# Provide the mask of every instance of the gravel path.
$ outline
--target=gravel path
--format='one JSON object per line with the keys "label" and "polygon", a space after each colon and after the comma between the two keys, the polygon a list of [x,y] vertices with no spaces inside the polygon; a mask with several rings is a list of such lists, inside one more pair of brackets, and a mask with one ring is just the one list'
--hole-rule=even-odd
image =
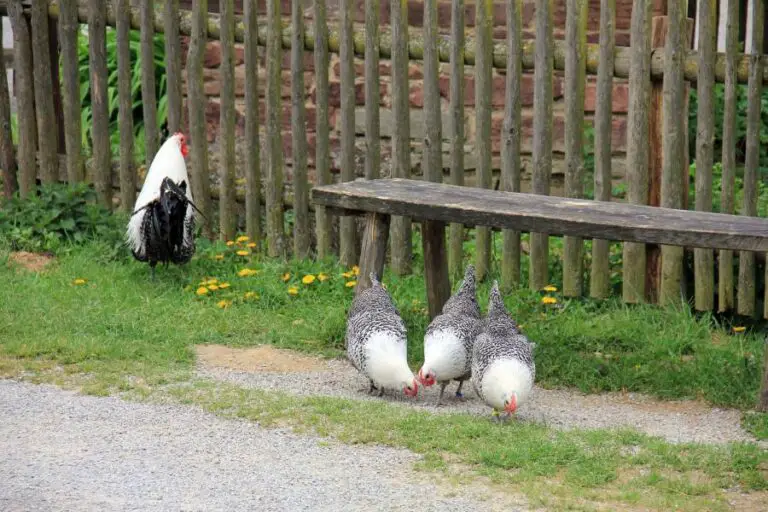
{"label": "gravel path", "polygon": [[[589,395],[567,390],[546,390],[537,387],[531,401],[519,408],[518,415],[523,420],[534,421],[559,429],[631,427],[648,434],[661,437],[671,442],[724,443],[734,441],[756,441],[751,435],[742,429],[740,423],[741,413],[737,410],[712,408],[700,403],[689,401],[675,402],[659,401],[637,394],[611,394]],[[469,382],[464,385],[464,402],[454,398],[456,383],[449,384],[445,394],[445,405],[439,408],[435,407],[440,386],[420,387],[417,399],[406,398],[403,394],[387,394],[382,398],[367,396],[368,382],[346,360],[337,359],[318,363],[324,368],[297,372],[243,371],[201,364],[196,365],[198,376],[232,383],[244,387],[279,390],[298,395],[322,395],[367,400],[383,400],[439,413],[467,413],[490,416],[490,409],[478,398]]]}
{"label": "gravel path", "polygon": [[349,446],[275,430],[266,430],[251,422],[221,419],[192,407],[137,404],[114,398],[89,397],[52,387],[0,380],[0,509],[6,512],[29,511],[77,511],[170,510],[199,511],[234,510],[264,511],[301,510],[324,511],[389,510],[449,511],[454,510],[515,510],[494,496],[492,501],[483,501],[480,491],[461,489],[462,496],[455,496],[457,489],[441,487],[410,468],[419,457],[407,451],[375,446]]}

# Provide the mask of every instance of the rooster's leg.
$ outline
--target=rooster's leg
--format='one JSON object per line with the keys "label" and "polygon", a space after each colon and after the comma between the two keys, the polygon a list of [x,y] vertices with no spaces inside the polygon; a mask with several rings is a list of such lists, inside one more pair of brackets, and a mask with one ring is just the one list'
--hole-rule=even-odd
{"label": "rooster's leg", "polygon": [[151,263],[150,262],[151,274],[151,281],[153,281],[154,282],[156,277],[155,274],[155,264]]}
{"label": "rooster's leg", "polygon": [[446,386],[448,385],[449,381],[444,381],[440,383],[441,387],[441,388],[438,400],[436,405],[441,407],[442,403],[442,400]]}
{"label": "rooster's leg", "polygon": [[455,396],[460,399],[462,399],[465,397],[464,396],[461,392],[461,390],[463,386],[464,381],[460,379],[459,384],[455,393]]}
{"label": "rooster's leg", "polygon": [[377,389],[373,381],[374,380],[370,380],[370,387],[368,392],[369,394],[373,394]]}

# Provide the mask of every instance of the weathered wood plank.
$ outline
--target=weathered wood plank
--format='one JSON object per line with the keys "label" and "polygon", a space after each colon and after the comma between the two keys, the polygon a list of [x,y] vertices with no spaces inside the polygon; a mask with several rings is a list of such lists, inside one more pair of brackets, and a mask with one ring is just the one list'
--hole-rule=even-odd
{"label": "weathered wood plank", "polygon": [[[568,43],[566,55],[565,86],[565,158],[566,162],[565,193],[566,197],[575,198],[583,197],[583,183],[584,165],[582,153],[583,147],[584,119],[586,24],[587,20],[587,0],[568,0],[566,6],[566,39]],[[579,238],[566,237],[564,241],[563,274],[563,295],[571,297],[579,297],[583,292],[583,240]]]}
{"label": "weathered wood plank", "polygon": [[[631,65],[629,75],[629,95],[627,137],[627,198],[629,203],[639,205],[646,204],[648,199],[649,133],[650,73],[651,37],[651,0],[634,0],[631,18]],[[623,300],[631,304],[645,301],[646,257],[646,245],[627,243],[623,249]]]}
{"label": "weathered wood plank", "polygon": [[[326,6],[324,1],[315,1],[313,10],[314,18],[314,57],[316,98],[316,133],[315,168],[317,183],[323,185],[331,183],[330,170],[329,127],[329,80],[328,73],[319,71],[329,70],[329,44]],[[328,256],[331,250],[331,219],[323,206],[315,208],[316,216],[316,249],[318,258],[322,259]]]}
{"label": "weathered wood plank", "polygon": [[[553,0],[543,0],[536,6],[535,21],[536,26],[534,84],[533,154],[532,163],[532,193],[542,195],[549,195],[552,164],[552,135],[553,47]],[[549,233],[531,233],[529,285],[531,289],[538,290],[547,285],[548,277]]]}
{"label": "weathered wood plank", "polygon": [[[700,0],[698,4],[697,47],[700,56],[699,75],[697,83],[698,110],[696,144],[695,205],[697,211],[712,211],[712,183],[714,132],[714,59],[716,48],[716,29],[717,3],[713,0]],[[714,255],[712,251],[704,249],[696,249],[694,254],[695,262],[695,309],[702,311],[714,310]]]}
{"label": "weathered wood plank", "polygon": [[34,107],[34,90],[32,66],[32,48],[29,27],[20,2],[11,2],[8,7],[8,12],[12,27],[14,42],[14,73],[16,84],[17,113],[18,129],[18,164],[19,170],[18,177],[20,197],[25,198],[34,190],[37,171],[36,155],[37,145],[37,132]]}
{"label": "weathered wood plank", "polygon": [[221,93],[220,98],[219,148],[220,154],[219,168],[220,188],[219,215],[219,234],[221,241],[233,240],[236,234],[237,220],[235,209],[234,193],[235,169],[235,92],[234,59],[234,5],[233,0],[218,0],[221,13],[220,21],[221,29],[221,60],[219,68]]}
{"label": "weathered wood plank", "polygon": [[[476,59],[474,68],[475,74],[475,122],[476,126],[475,149],[477,161],[476,178],[476,186],[483,188],[490,188],[492,175],[491,124],[492,107],[491,103],[492,89],[492,58],[493,0],[478,0],[476,4],[476,26],[475,31]],[[491,254],[491,232],[485,227],[476,227],[476,237],[475,266],[478,280],[483,280],[490,270]]]}
{"label": "weathered wood plank", "polygon": [[[140,49],[141,71],[141,89],[143,116],[145,144],[146,164],[150,164],[159,148],[159,136],[157,122],[157,111],[156,88],[154,60],[154,42],[155,17],[154,0],[141,0],[140,9]],[[194,10],[191,33],[200,32],[195,30],[195,17],[201,15],[199,10]],[[193,4],[193,8],[202,2],[197,0],[197,4]],[[208,0],[201,0],[207,4]]]}
{"label": "weathered wood plank", "polygon": [[[5,64],[0,67],[0,166],[2,166],[3,172],[4,195],[7,199],[11,198],[18,188],[16,173],[15,149],[13,144],[11,128],[10,95]],[[2,40],[2,27],[0,24],[0,40]]]}
{"label": "weathered wood plank", "polygon": [[[750,0],[748,6],[748,12],[751,24],[751,41],[746,41],[745,48],[750,58],[750,77],[747,94],[748,103],[744,177],[744,195],[742,211],[742,215],[749,216],[757,216],[757,198],[758,194],[757,181],[759,167],[762,81],[758,78],[762,75],[763,62],[759,54],[762,54],[764,6],[762,0]],[[737,300],[737,312],[742,315],[751,316],[755,314],[756,283],[756,272],[754,254],[747,252],[741,252],[739,262],[739,278]]]}
{"label": "weathered wood plank", "polygon": [[67,156],[67,178],[70,183],[76,183],[84,180],[85,176],[84,160],[82,151],[80,86],[78,52],[79,26],[77,15],[77,0],[60,0],[61,14],[59,18],[59,36],[61,48],[61,52],[63,116],[65,125],[65,149]]}
{"label": "weathered wood plank", "polygon": [[245,26],[245,48],[244,52],[246,76],[251,78],[246,80],[245,94],[246,112],[245,128],[247,141],[245,169],[246,181],[245,207],[246,211],[246,232],[252,243],[256,243],[256,251],[260,253],[262,236],[261,223],[261,180],[259,118],[258,110],[259,106],[258,71],[258,9],[257,0],[246,0],[244,4]]}
{"label": "weathered wood plank", "polygon": [[[165,40],[167,91],[167,125],[170,135],[181,130],[182,92],[181,59],[180,30],[180,25],[178,0],[165,0],[163,16]],[[226,39],[226,35],[222,32],[219,38]]]}
{"label": "weathered wood plank", "polygon": [[764,343],[763,373],[760,393],[758,399],[758,410],[764,412],[768,412],[768,336],[766,336]]}
{"label": "weathered wood plank", "polygon": [[57,126],[53,100],[53,85],[51,79],[51,69],[49,55],[49,41],[48,18],[47,14],[48,0],[33,0],[31,11],[31,35],[33,55],[34,86],[35,96],[35,110],[37,122],[39,161],[42,183],[52,183],[57,181],[57,156],[58,143],[56,130]]}
{"label": "weathered wood plank", "polygon": [[[522,0],[512,0],[507,3],[507,49],[509,57],[507,61],[505,92],[505,112],[502,131],[503,146],[501,152],[501,187],[503,191],[519,192],[521,177],[521,83],[522,63],[521,59],[523,39],[522,28]],[[520,233],[516,231],[504,230],[502,236],[501,286],[504,291],[509,291],[519,286],[521,278],[520,273],[521,256],[520,245]]]}
{"label": "weathered wood plank", "polygon": [[[192,34],[188,51],[187,64],[188,86],[188,109],[190,136],[190,154],[191,182],[194,200],[206,218],[212,219],[211,183],[210,185],[205,107],[207,100],[204,92],[203,77],[203,72],[206,37],[205,18],[204,14],[207,10],[208,0],[194,0],[193,6],[195,14],[192,20]],[[213,239],[213,226],[211,221],[202,225],[203,235],[209,239]],[[151,136],[147,133],[147,142]]]}
{"label": "weathered wood plank", "polygon": [[[424,106],[427,128],[423,142],[424,179],[431,182],[442,182],[443,171],[442,156],[441,100],[439,88],[439,67],[437,55],[437,37],[438,33],[437,14],[437,0],[425,0],[424,7],[423,33],[425,50],[424,59]],[[422,242],[425,265],[425,282],[430,320],[440,314],[443,306],[450,296],[451,292],[445,243],[445,224],[441,222],[425,221],[422,225]]]}
{"label": "weathered wood plank", "polygon": [[[451,147],[450,152],[450,183],[457,186],[464,186],[464,146],[465,142],[464,109],[465,17],[465,7],[464,0],[452,0],[451,7],[451,21],[449,94],[451,122],[450,141]],[[449,244],[449,270],[452,277],[457,278],[462,274],[464,253],[463,248],[465,229],[462,223],[452,223],[450,227]]]}
{"label": "weathered wood plank", "polygon": [[355,291],[356,296],[371,286],[370,273],[374,272],[381,281],[384,270],[386,252],[389,234],[390,216],[373,213],[366,214],[366,224],[365,231],[363,236],[360,260],[360,270]]}
{"label": "weathered wood plank", "polygon": [[[407,0],[390,1],[390,19],[392,34],[392,107],[395,120],[395,133],[392,143],[392,177],[409,178],[411,174],[410,161],[410,132],[408,62],[409,61],[408,18]],[[391,222],[391,250],[390,254],[392,270],[397,275],[410,274],[412,253],[411,243],[411,219],[395,217]]]}
{"label": "weathered wood plank", "polygon": [[[615,0],[601,0],[600,9],[600,39],[599,43],[600,59],[597,82],[597,101],[594,118],[595,150],[594,197],[600,201],[610,201],[612,196],[612,143],[611,139],[612,133],[613,72],[615,49],[615,21],[616,11]],[[594,298],[607,298],[611,293],[610,272],[609,245],[607,240],[595,239],[592,244],[592,260],[590,278],[590,296]]]}
{"label": "weathered wood plank", "polygon": [[[341,42],[340,47],[340,58],[341,68],[340,72],[341,132],[341,181],[352,181],[355,177],[355,137],[354,120],[355,98],[354,84],[355,76],[354,69],[353,30],[353,0],[343,0],[340,7]],[[357,263],[356,242],[356,232],[355,219],[350,217],[341,217],[340,222],[340,252],[339,259],[341,264],[349,267]]]}
{"label": "weathered wood plank", "polygon": [[306,110],[305,106],[306,96],[304,80],[304,67],[303,63],[304,51],[303,39],[304,34],[303,5],[302,0],[293,0],[291,17],[292,21],[291,46],[291,104],[293,180],[294,192],[294,257],[303,259],[308,256],[310,248],[310,235],[308,201],[308,190],[307,159],[308,146],[306,134]]}
{"label": "weathered wood plank", "polygon": [[606,202],[490,190],[401,179],[367,180],[312,188],[312,202],[318,204],[347,210],[351,213],[369,211],[393,215],[405,215],[420,220],[435,220],[455,223],[459,218],[467,226],[478,225],[519,230],[547,232],[553,235],[569,235],[590,238],[597,236],[603,239],[695,247],[718,248],[761,252],[768,250],[768,219],[749,216],[692,211],[613,202]]}
{"label": "weathered wood plank", "polygon": [[380,129],[380,101],[379,54],[379,18],[380,4],[379,0],[366,0],[365,5],[365,86],[364,90],[366,111],[365,124],[366,147],[365,162],[365,179],[375,179],[380,176],[381,156]]}
{"label": "weathered wood plank", "polygon": [[117,41],[119,116],[118,123],[120,134],[120,206],[124,212],[130,213],[134,205],[136,194],[136,177],[133,159],[134,145],[133,106],[131,86],[131,81],[132,66],[130,52],[130,29],[128,15],[129,0],[117,0],[116,4],[117,14]]}
{"label": "weathered wood plank", "polygon": [[[727,9],[721,13],[721,17],[725,18],[725,36],[726,44],[723,133],[722,138],[722,154],[721,203],[720,212],[730,214],[734,213],[735,195],[736,143],[736,114],[737,110],[736,97],[737,88],[736,75],[736,62],[738,55],[739,7],[739,0],[727,0]],[[719,252],[718,265],[718,311],[723,312],[735,308],[734,277],[733,264],[734,256],[732,251],[724,250]]]}
{"label": "weathered wood plank", "polygon": [[106,5],[101,0],[89,0],[89,20],[88,24],[89,44],[90,88],[92,115],[92,134],[93,156],[96,163],[94,171],[93,180],[97,194],[102,205],[111,209],[112,205],[112,190],[109,172],[109,167],[111,158],[109,134],[108,93],[107,89],[108,81],[108,74],[106,56]]}
{"label": "weathered wood plank", "polygon": [[280,0],[267,0],[267,35],[266,68],[267,79],[265,100],[266,104],[266,132],[268,140],[267,153],[268,170],[266,188],[266,219],[268,250],[268,257],[283,257],[285,253],[285,244],[284,239],[285,231],[282,195],[283,183],[283,152],[281,128],[281,51],[282,31],[280,7]]}

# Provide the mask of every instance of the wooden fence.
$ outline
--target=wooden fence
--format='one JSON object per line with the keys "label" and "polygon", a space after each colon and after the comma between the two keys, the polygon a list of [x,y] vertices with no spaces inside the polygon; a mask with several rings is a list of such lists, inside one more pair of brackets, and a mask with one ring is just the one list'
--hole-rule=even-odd
{"label": "wooden fence", "polygon": [[[193,0],[193,11],[178,11],[178,0],[167,0],[162,7],[146,0],[137,9],[124,0],[1,1],[0,10],[10,16],[14,32],[14,66],[18,112],[18,148],[12,147],[4,68],[0,77],[0,155],[7,195],[17,188],[23,197],[32,192],[37,176],[44,182],[59,180],[58,159],[65,152],[66,181],[86,179],[81,133],[77,48],[78,26],[87,22],[93,123],[93,152],[89,175],[103,204],[112,208],[114,183],[124,210],[132,207],[137,189],[131,109],[129,31],[141,31],[142,97],[148,162],[159,146],[151,37],[156,30],[165,34],[168,90],[168,130],[179,130],[183,118],[181,35],[191,36],[187,60],[191,183],[198,204],[208,219],[218,199],[218,236],[229,240],[236,232],[235,201],[244,201],[246,233],[260,244],[265,237],[269,257],[310,256],[311,226],[316,227],[314,254],[322,258],[331,252],[332,223],[322,207],[314,208],[315,222],[310,219],[303,52],[313,51],[315,70],[328,70],[331,51],[341,57],[341,181],[355,179],[354,58],[364,58],[366,121],[365,178],[381,177],[379,58],[392,60],[394,130],[391,169],[392,177],[411,177],[408,78],[408,61],[423,61],[426,130],[423,179],[442,181],[442,129],[451,133],[450,183],[464,185],[464,67],[472,66],[475,79],[477,186],[491,188],[491,78],[493,68],[506,70],[506,102],[502,133],[501,188],[507,191],[521,190],[521,72],[534,69],[534,100],[532,193],[549,195],[553,148],[552,91],[554,70],[565,71],[565,195],[576,198],[584,196],[583,141],[585,74],[597,75],[594,199],[611,201],[611,153],[612,88],[614,77],[629,79],[626,185],[629,203],[688,208],[687,112],[690,83],[696,83],[698,102],[694,206],[698,210],[712,210],[713,194],[720,193],[723,213],[734,213],[736,164],[736,85],[749,84],[742,215],[757,216],[761,90],[768,77],[762,59],[763,0],[749,0],[747,53],[738,50],[739,1],[722,0],[719,24],[727,42],[724,53],[717,53],[717,2],[699,0],[694,52],[689,50],[692,21],[686,17],[686,1],[668,0],[666,16],[651,18],[651,0],[634,0],[631,23],[631,48],[614,45],[616,1],[600,0],[599,44],[586,44],[587,0],[567,0],[565,40],[554,40],[553,0],[535,3],[535,41],[523,39],[521,0],[506,1],[507,41],[493,40],[491,1],[475,3],[475,32],[465,37],[465,0],[452,0],[450,37],[437,34],[437,0],[424,1],[424,27],[419,37],[409,38],[406,2],[393,2],[389,27],[380,27],[379,0],[365,1],[366,27],[353,25],[353,0],[339,0],[339,25],[329,26],[326,2],[314,1],[312,23],[304,24],[304,1],[293,0],[291,12],[281,12],[281,0],[266,0],[266,18],[257,20],[257,0],[244,0],[244,16],[234,15],[233,0],[220,0],[220,15],[208,15],[207,0]],[[756,298],[757,266],[754,252],[738,254],[738,274],[731,251],[695,250],[695,308],[754,315],[761,301],[768,319],[768,301]],[[626,302],[677,302],[685,292],[683,249],[626,243],[623,250],[623,297]],[[595,240],[592,245],[590,283],[584,283],[584,240],[566,237],[563,258],[563,294],[602,298],[610,295],[609,241]],[[203,64],[205,44],[210,38],[222,41],[219,190],[211,190],[204,109]],[[293,248],[285,231],[284,160],[281,127],[281,64],[283,51],[290,51],[292,72]],[[105,27],[117,27],[119,72],[120,134],[119,173],[113,178],[107,114]],[[235,194],[234,42],[245,43],[246,87],[245,196]],[[317,116],[316,181],[322,185],[331,182],[328,107],[328,73],[316,73]],[[390,253],[392,270],[403,275],[411,270],[411,220],[393,218]],[[507,230],[502,233],[501,277],[506,288],[521,282],[521,234]],[[714,83],[725,82],[721,191],[713,190]],[[533,232],[530,241],[529,287],[539,289],[548,284],[549,236]],[[345,266],[356,263],[358,232],[352,218],[340,219],[339,258]],[[438,63],[450,63],[450,126],[442,128],[438,84]],[[476,267],[481,278],[490,271],[492,231],[476,228]],[[451,225],[448,248],[452,275],[461,274],[464,227]],[[259,87],[265,87],[265,141],[259,141]],[[258,84],[258,46],[266,47],[266,83]],[[61,74],[48,46],[56,34],[60,39]],[[213,226],[204,227],[205,236],[214,236]],[[63,143],[55,130],[63,125]]]}

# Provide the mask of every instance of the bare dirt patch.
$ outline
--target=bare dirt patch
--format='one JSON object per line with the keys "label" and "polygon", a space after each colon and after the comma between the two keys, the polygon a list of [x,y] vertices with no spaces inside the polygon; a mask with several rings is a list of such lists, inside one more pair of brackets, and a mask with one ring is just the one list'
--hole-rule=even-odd
{"label": "bare dirt patch", "polygon": [[250,348],[235,348],[212,344],[210,345],[200,345],[196,347],[198,361],[204,365],[211,367],[248,372],[262,372],[289,373],[321,371],[326,370],[326,363],[321,359],[299,354],[293,351],[283,350],[267,345]]}
{"label": "bare dirt patch", "polygon": [[8,262],[8,266],[18,268],[20,267],[33,272],[40,272],[46,269],[54,260],[53,256],[45,254],[41,254],[24,251],[18,251],[10,254]]}

